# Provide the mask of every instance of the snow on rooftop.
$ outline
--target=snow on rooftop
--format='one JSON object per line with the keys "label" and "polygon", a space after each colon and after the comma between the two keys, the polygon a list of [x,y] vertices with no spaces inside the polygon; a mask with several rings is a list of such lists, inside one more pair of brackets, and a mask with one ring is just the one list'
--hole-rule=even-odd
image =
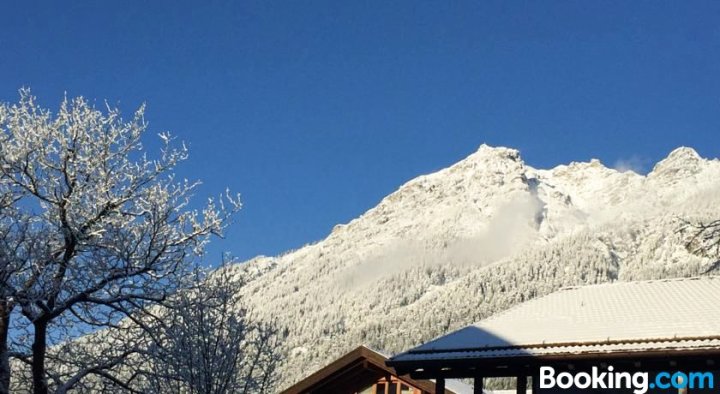
{"label": "snow on rooftop", "polygon": [[720,277],[710,277],[615,283],[563,289],[549,295],[519,305],[482,321],[441,337],[395,357],[393,361],[446,358],[498,357],[568,353],[662,350],[702,348],[720,348]]}
{"label": "snow on rooftop", "polygon": [[459,380],[455,379],[447,379],[445,383],[446,383],[446,388],[456,394],[474,394],[473,386],[467,384]]}

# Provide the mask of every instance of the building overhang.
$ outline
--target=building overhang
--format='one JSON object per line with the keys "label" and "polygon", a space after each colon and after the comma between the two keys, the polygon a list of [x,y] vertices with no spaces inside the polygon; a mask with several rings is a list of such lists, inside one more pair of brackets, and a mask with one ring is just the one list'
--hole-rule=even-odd
{"label": "building overhang", "polygon": [[455,378],[532,376],[536,374],[541,366],[550,366],[558,370],[586,370],[594,366],[600,367],[612,365],[618,370],[629,371],[654,371],[680,368],[685,369],[720,369],[720,349],[691,349],[693,350],[671,351],[663,350],[636,352],[557,354],[538,356],[531,355],[487,358],[426,358],[419,360],[388,360],[387,364],[392,367],[400,374],[406,374],[415,379]]}

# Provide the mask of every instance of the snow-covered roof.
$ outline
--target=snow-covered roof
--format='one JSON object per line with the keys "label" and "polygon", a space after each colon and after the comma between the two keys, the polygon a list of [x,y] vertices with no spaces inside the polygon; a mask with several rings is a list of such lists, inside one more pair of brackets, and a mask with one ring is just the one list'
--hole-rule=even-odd
{"label": "snow-covered roof", "polygon": [[526,302],[480,322],[438,338],[393,358],[391,362],[449,359],[486,358],[572,354],[720,349],[720,277],[709,277],[615,283],[562,289],[549,295]]}
{"label": "snow-covered roof", "polygon": [[[465,383],[460,380],[454,379],[446,379],[445,386],[447,390],[457,394],[473,394],[474,387]],[[489,391],[483,390],[484,393],[488,393]]]}

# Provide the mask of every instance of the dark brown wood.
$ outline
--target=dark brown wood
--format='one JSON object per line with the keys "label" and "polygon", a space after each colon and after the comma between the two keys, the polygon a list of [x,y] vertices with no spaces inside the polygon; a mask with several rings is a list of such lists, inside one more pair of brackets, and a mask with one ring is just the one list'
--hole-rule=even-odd
{"label": "dark brown wood", "polygon": [[520,375],[517,377],[516,388],[516,393],[519,394],[526,394],[527,392],[527,376],[525,375]]}
{"label": "dark brown wood", "polygon": [[[394,377],[401,383],[414,388],[423,393],[435,394],[435,384],[427,380],[419,380],[406,375],[401,375],[393,368],[386,365],[387,358],[381,354],[365,347],[360,346],[299,382],[281,392],[283,394],[333,393],[346,392],[353,392],[352,388],[358,389],[366,387],[383,378]],[[446,393],[455,394],[448,389]]]}
{"label": "dark brown wood", "polygon": [[389,359],[388,363],[401,375],[409,374],[414,379],[432,379],[439,375],[448,378],[465,378],[472,377],[476,374],[476,370],[482,370],[485,377],[501,377],[516,376],[525,370],[527,375],[532,375],[537,366],[543,365],[566,368],[568,363],[572,363],[579,367],[585,365],[598,365],[602,362],[610,363],[614,365],[623,363],[626,370],[642,370],[665,369],[669,367],[668,360],[673,360],[686,366],[692,366],[698,368],[707,368],[707,360],[715,360],[720,359],[720,349],[693,349],[689,350],[655,351],[612,353],[569,354],[542,356],[526,356],[487,358],[470,358],[448,359],[396,362]]}
{"label": "dark brown wood", "polygon": [[484,386],[483,376],[477,374],[474,378],[473,393],[476,394],[483,394]]}
{"label": "dark brown wood", "polygon": [[437,378],[435,384],[435,393],[438,394],[445,394],[445,379],[443,378]]}

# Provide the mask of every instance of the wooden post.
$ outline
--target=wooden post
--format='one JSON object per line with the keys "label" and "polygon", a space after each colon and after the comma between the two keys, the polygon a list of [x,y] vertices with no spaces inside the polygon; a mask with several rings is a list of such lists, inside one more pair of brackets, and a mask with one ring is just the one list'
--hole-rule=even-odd
{"label": "wooden post", "polygon": [[527,388],[527,376],[523,375],[517,377],[516,393],[519,394],[526,394]]}
{"label": "wooden post", "polygon": [[435,392],[437,394],[445,394],[445,382],[444,378],[440,377],[438,377],[437,379],[436,377]]}
{"label": "wooden post", "polygon": [[474,378],[474,386],[473,393],[476,394],[483,394],[483,377],[480,375],[476,375]]}

